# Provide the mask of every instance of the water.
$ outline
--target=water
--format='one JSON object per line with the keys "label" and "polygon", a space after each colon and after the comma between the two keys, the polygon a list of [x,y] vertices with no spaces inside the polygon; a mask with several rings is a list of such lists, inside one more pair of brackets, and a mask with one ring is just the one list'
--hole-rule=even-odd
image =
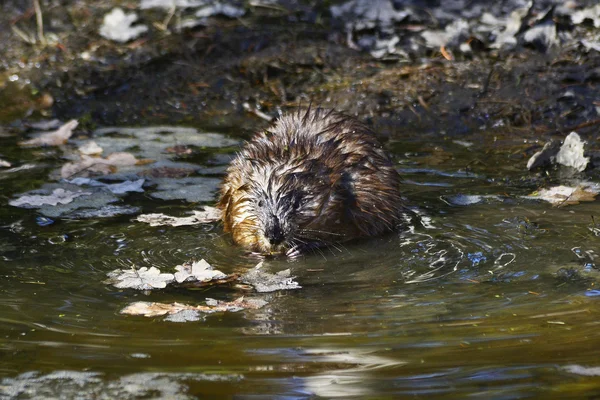
{"label": "water", "polygon": [[[524,170],[525,161],[518,153],[523,141],[474,142],[473,147],[426,135],[402,138],[388,144],[404,177],[404,191],[411,207],[423,217],[411,220],[410,230],[366,241],[318,251],[296,260],[274,259],[264,262],[271,272],[290,268],[303,289],[265,294],[247,293],[230,286],[196,289],[169,288],[147,292],[119,290],[105,283],[107,273],[116,268],[155,266],[165,270],[190,259],[203,258],[226,273],[251,269],[258,261],[232,245],[217,224],[176,227],[152,227],[132,220],[130,215],[107,218],[71,219],[43,217],[38,211],[8,206],[8,200],[21,193],[41,187],[65,160],[61,149],[18,149],[15,135],[0,137],[2,156],[34,167],[17,171],[0,170],[2,194],[0,213],[0,302],[3,312],[0,318],[0,398],[275,398],[340,397],[397,398],[412,397],[459,398],[592,397],[600,395],[597,271],[600,238],[594,234],[591,215],[600,220],[597,201],[559,208],[520,197],[557,178],[538,178]],[[242,295],[268,300],[264,309],[208,315],[199,322],[176,323],[153,318],[120,315],[119,311],[133,301],[202,304],[207,297],[229,301]],[[208,177],[218,177],[235,147],[228,142],[186,160],[168,156],[163,160],[197,165]],[[180,215],[198,206],[184,201],[163,201],[150,197],[151,189],[123,197],[123,203],[151,212]]]}

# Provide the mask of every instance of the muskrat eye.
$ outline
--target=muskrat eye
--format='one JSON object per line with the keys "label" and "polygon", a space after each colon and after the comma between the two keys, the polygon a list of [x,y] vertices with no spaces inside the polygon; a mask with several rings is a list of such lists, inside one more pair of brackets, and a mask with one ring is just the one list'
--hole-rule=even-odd
{"label": "muskrat eye", "polygon": [[297,196],[294,201],[293,206],[294,211],[299,209],[302,202],[302,198],[299,196]]}

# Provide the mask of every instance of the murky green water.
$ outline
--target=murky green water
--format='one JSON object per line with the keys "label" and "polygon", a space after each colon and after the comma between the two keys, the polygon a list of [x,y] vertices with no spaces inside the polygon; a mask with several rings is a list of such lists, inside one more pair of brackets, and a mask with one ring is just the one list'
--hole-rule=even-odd
{"label": "murky green water", "polygon": [[[295,260],[266,260],[265,267],[272,271],[290,268],[303,289],[265,294],[249,294],[228,286],[194,290],[170,288],[148,292],[120,290],[104,283],[107,273],[116,268],[155,266],[165,270],[193,258],[203,258],[225,273],[252,268],[258,261],[231,245],[217,225],[153,227],[132,220],[131,215],[108,218],[69,219],[53,218],[51,224],[35,210],[10,207],[7,202],[21,192],[40,188],[65,161],[63,149],[18,149],[16,135],[0,137],[1,154],[17,167],[29,164],[32,168],[0,170],[1,201],[0,214],[0,358],[0,398],[257,398],[357,397],[376,398],[433,397],[442,398],[600,397],[600,304],[596,284],[600,237],[594,235],[591,216],[600,221],[598,201],[560,208],[521,198],[538,188],[540,182],[525,170],[520,141],[476,143],[469,147],[427,135],[401,140],[402,134],[391,132],[398,139],[389,144],[402,171],[406,196],[425,218],[409,231],[320,251]],[[264,309],[209,315],[201,322],[175,323],[153,318],[120,315],[119,311],[134,300],[202,304],[207,297],[231,301],[243,294],[270,302]],[[120,198],[121,204],[140,207],[140,211],[182,215],[198,206],[181,200],[165,201],[151,197],[152,187]],[[204,149],[184,162],[197,166],[208,180],[225,164],[234,147]],[[487,195],[474,205],[457,196],[461,195]]]}

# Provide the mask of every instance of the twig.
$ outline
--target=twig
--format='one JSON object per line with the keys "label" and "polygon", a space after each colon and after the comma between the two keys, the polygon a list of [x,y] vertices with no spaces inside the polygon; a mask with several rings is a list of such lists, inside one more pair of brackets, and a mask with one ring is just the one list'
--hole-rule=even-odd
{"label": "twig", "polygon": [[28,44],[34,45],[36,42],[35,38],[25,32],[14,25],[11,28],[15,34]]}
{"label": "twig", "polygon": [[243,107],[246,111],[255,115],[258,117],[270,122],[272,122],[274,118],[263,112],[255,108],[251,107],[249,103],[245,102],[244,104],[243,102]]}
{"label": "twig", "polygon": [[34,4],[37,25],[38,31],[38,36],[39,40],[42,45],[46,45],[46,40],[44,35],[43,24],[43,17],[41,8],[39,2],[39,0],[33,0]]}
{"label": "twig", "polygon": [[574,131],[580,129],[600,124],[600,119],[594,119],[596,120],[587,121],[574,126],[570,126],[553,132],[551,133],[556,134],[566,133],[570,131]]}

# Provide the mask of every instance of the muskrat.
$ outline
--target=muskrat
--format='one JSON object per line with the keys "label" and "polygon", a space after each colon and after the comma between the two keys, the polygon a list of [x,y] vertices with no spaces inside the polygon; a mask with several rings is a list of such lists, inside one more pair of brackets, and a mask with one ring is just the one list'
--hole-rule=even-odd
{"label": "muskrat", "polygon": [[254,252],[265,254],[283,253],[293,257],[308,249],[364,237],[372,237],[393,230],[400,221],[402,206],[399,174],[371,130],[355,119],[331,110],[309,108],[280,117],[272,127],[256,134],[249,140],[227,169],[227,175],[222,186],[219,204],[225,231],[231,232],[234,242]]}

